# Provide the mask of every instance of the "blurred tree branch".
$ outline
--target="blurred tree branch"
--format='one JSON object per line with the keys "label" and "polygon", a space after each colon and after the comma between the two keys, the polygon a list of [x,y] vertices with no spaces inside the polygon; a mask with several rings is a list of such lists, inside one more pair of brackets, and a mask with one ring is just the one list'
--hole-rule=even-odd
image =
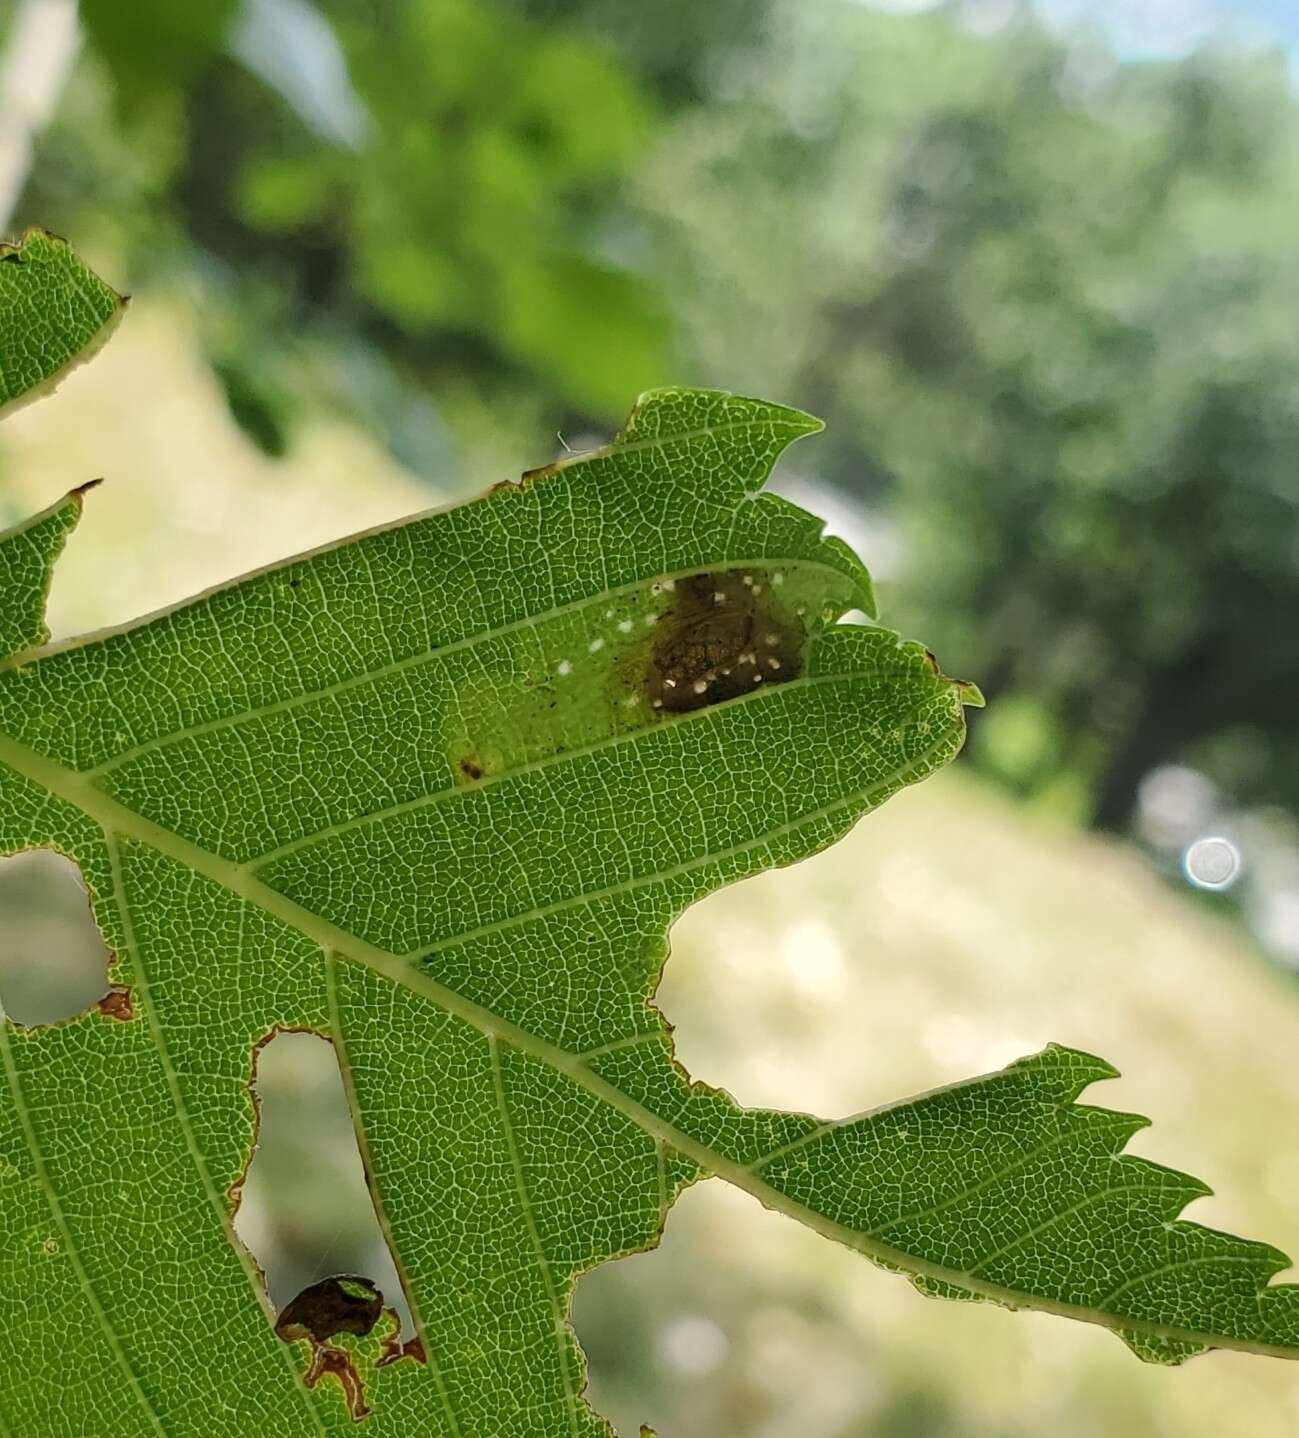
{"label": "blurred tree branch", "polygon": [[13,19],[0,63],[0,231],[7,229],[30,169],[34,143],[53,116],[82,44],[75,0],[23,0]]}

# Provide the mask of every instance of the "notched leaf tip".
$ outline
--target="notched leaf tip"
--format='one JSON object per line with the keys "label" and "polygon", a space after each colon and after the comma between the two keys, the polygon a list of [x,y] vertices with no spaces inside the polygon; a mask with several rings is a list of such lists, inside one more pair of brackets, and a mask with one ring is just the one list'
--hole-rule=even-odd
{"label": "notched leaf tip", "polygon": [[943,671],[935,654],[928,647],[924,647],[923,652],[930,668],[937,679],[952,686],[957,691],[961,704],[966,707],[981,708],[985,707],[986,701],[979,687],[974,682],[955,679]]}
{"label": "notched leaf tip", "polygon": [[657,411],[670,411],[672,406],[694,406],[701,410],[712,409],[709,424],[715,426],[733,422],[737,410],[742,412],[742,422],[778,424],[789,431],[792,439],[821,432],[826,427],[821,419],[796,408],[727,391],[673,386],[660,386],[641,392],[614,444],[632,442],[638,438],[637,429]]}

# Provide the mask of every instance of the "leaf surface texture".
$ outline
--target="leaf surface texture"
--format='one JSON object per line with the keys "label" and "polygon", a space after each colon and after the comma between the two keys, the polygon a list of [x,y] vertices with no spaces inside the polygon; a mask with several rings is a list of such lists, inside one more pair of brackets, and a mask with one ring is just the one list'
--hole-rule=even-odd
{"label": "leaf surface texture", "polygon": [[[943,676],[925,650],[875,626],[837,623],[848,609],[874,610],[867,572],[816,520],[762,488],[783,448],[818,425],[794,410],[714,392],[666,390],[643,396],[618,440],[454,509],[419,517],[271,568],[118,632],[42,648],[38,606],[79,495],[0,538],[7,659],[0,661],[0,853],[50,845],[80,864],[131,1004],[127,1021],[96,1013],[42,1030],[0,1025],[6,1099],[0,1106],[0,1286],[9,1382],[0,1397],[0,1428],[18,1433],[285,1435],[351,1432],[358,1411],[372,1434],[601,1435],[567,1313],[575,1277],[598,1262],[652,1245],[680,1188],[712,1174],[946,1296],[975,1296],[1103,1322],[1160,1362],[1217,1344],[1299,1356],[1299,1288],[1265,1286],[1284,1256],[1177,1219],[1201,1184],[1120,1152],[1142,1120],[1077,1105],[1082,1088],[1113,1071],[1092,1057],[1055,1047],[993,1075],[850,1121],[745,1109],[682,1073],[652,999],[675,915],[712,888],[819,851],[880,802],[954,757],[974,691]],[[315,1371],[310,1343],[276,1337],[255,1268],[230,1231],[256,1120],[248,1084],[254,1047],[278,1027],[313,1029],[333,1039],[379,1211],[419,1330],[420,1352],[381,1364],[383,1332],[333,1339],[344,1373]]]}
{"label": "leaf surface texture", "polygon": [[15,244],[0,244],[0,414],[52,390],[68,370],[89,358],[106,340],[125,310],[126,300],[97,277],[58,236],[32,228]]}

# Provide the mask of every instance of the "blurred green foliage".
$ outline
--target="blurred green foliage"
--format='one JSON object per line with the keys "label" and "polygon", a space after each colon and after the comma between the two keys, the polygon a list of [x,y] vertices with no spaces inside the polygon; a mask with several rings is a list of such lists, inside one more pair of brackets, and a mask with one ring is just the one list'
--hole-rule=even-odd
{"label": "blurred green foliage", "polygon": [[1085,39],[1066,45],[1023,20],[988,41],[966,32],[947,14],[902,19],[843,6],[788,7],[767,48],[731,80],[737,100],[677,129],[656,157],[653,196],[676,246],[663,270],[704,369],[796,400],[827,418],[833,480],[890,509],[908,551],[889,617],[929,636],[942,659],[998,695],[1019,694],[1036,709],[1036,757],[1015,776],[1032,788],[1069,771],[1085,779],[1091,818],[1116,828],[1127,821],[1142,774],[1172,756],[1216,764],[1207,742],[1227,728],[1251,740],[1249,766],[1229,775],[1237,800],[1299,803],[1299,759],[1287,685],[1299,669],[1299,633],[1279,616],[1299,612],[1299,353],[1292,221],[1299,205],[1299,115],[1280,59],[1197,56],[1177,65],[1121,65]]}
{"label": "blurred green foliage", "polygon": [[[474,360],[481,369],[521,367],[538,387],[559,401],[599,412],[618,409],[628,393],[664,376],[665,323],[648,285],[601,254],[615,207],[607,198],[647,141],[652,109],[640,88],[599,46],[572,29],[532,26],[477,0],[438,0],[428,5],[329,5],[372,136],[359,152],[319,145],[303,128],[278,145],[263,146],[254,129],[233,140],[231,210],[219,216],[223,228],[233,222],[253,245],[315,243],[317,294],[304,287],[303,301],[330,304],[341,289],[354,322],[373,327],[414,368]],[[221,98],[193,109],[196,143],[228,146],[245,108]]]}
{"label": "blurred green foliage", "polygon": [[[323,132],[313,113],[234,57],[252,12],[273,10],[283,28],[265,32],[278,48],[315,37],[300,31],[304,5],[246,6],[237,26],[237,5],[175,7],[166,0],[95,1],[83,11],[91,55],[34,171],[24,208],[68,229],[116,230],[137,281],[189,267],[205,282],[214,335],[212,359],[234,415],[266,452],[281,452],[292,417],[291,391],[319,354],[348,358],[358,340],[382,357],[391,391],[473,384],[483,406],[517,400],[570,416],[614,416],[641,388],[670,379],[668,316],[644,274],[636,225],[628,218],[620,184],[648,146],[659,118],[654,95],[602,39],[563,22],[542,24],[489,0],[397,0],[328,4],[308,13],[329,23],[345,64],[345,91],[320,101],[358,116],[357,133]],[[349,398],[371,420],[366,398],[325,367],[326,398]],[[240,324],[245,295],[255,296],[257,325]],[[123,209],[149,217],[124,236]],[[293,56],[266,56],[271,69]]]}
{"label": "blurred green foliage", "polygon": [[119,97],[128,109],[187,82],[209,55],[224,42],[239,8],[239,0],[209,0],[188,4],[159,4],[152,0],[80,0],[79,13],[85,34],[111,67],[119,83]]}
{"label": "blurred green foliage", "polygon": [[[921,16],[890,15],[847,0],[668,0],[651,8],[601,0],[267,0],[188,8],[160,0],[86,0],[89,51],[39,156],[20,217],[108,237],[137,285],[177,273],[200,280],[210,359],[235,417],[262,451],[279,455],[313,404],[350,407],[416,469],[481,473],[501,451],[609,429],[637,389],[669,379],[779,395],[828,419],[822,477],[895,524],[905,562],[885,590],[890,621],[930,636],[945,665],[1016,703],[972,745],[972,761],[1015,789],[1112,828],[1127,824],[1143,773],[1172,759],[1199,765],[1241,802],[1299,806],[1299,743],[1287,697],[1299,654],[1299,494],[1299,355],[1292,219],[1299,205],[1299,111],[1279,57],[1203,51],[1175,64],[1119,64],[1095,37],[1049,35],[1021,10],[992,35],[974,33],[957,1]],[[282,75],[293,62],[316,87],[310,103]],[[315,25],[332,38],[338,74],[323,60]]]}

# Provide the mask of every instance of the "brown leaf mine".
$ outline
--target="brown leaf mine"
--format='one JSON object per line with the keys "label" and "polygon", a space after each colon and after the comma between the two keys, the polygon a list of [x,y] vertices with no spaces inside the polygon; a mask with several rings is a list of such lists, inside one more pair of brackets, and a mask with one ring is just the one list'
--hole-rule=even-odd
{"label": "brown leaf mine", "polygon": [[383,1310],[382,1296],[368,1280],[350,1276],[326,1278],[305,1289],[282,1310],[275,1325],[277,1334],[289,1343],[307,1337],[319,1345],[341,1332],[364,1337],[373,1329]]}
{"label": "brown leaf mine", "polygon": [[382,1368],[405,1359],[410,1359],[422,1365],[427,1365],[427,1356],[422,1340],[417,1336],[413,1336],[403,1343],[400,1334],[400,1322],[392,1309],[386,1311],[393,1324],[392,1331],[384,1340],[383,1349],[376,1363],[376,1368]]}
{"label": "brown leaf mine", "polygon": [[803,623],[776,602],[762,572],[737,570],[702,574],[678,580],[674,586],[675,604],[663,614],[650,657],[647,679],[650,702],[655,709],[671,713],[691,712],[749,693],[764,685],[782,683],[802,674],[807,635]]}
{"label": "brown leaf mine", "polygon": [[363,1384],[350,1357],[342,1350],[331,1345],[321,1344],[314,1349],[312,1364],[303,1380],[306,1387],[313,1388],[325,1375],[334,1375],[342,1387],[350,1415],[354,1421],[359,1421],[369,1416],[372,1410],[364,1402]]}
{"label": "brown leaf mine", "polygon": [[383,1311],[382,1295],[368,1280],[352,1276],[330,1277],[306,1288],[283,1309],[275,1325],[276,1334],[286,1342],[306,1340],[312,1343],[312,1361],[304,1380],[308,1388],[314,1387],[324,1376],[333,1375],[342,1387],[351,1417],[358,1422],[372,1411],[365,1405],[362,1381],[351,1358],[345,1351],[330,1344],[327,1340],[341,1333],[362,1337],[370,1333]]}

